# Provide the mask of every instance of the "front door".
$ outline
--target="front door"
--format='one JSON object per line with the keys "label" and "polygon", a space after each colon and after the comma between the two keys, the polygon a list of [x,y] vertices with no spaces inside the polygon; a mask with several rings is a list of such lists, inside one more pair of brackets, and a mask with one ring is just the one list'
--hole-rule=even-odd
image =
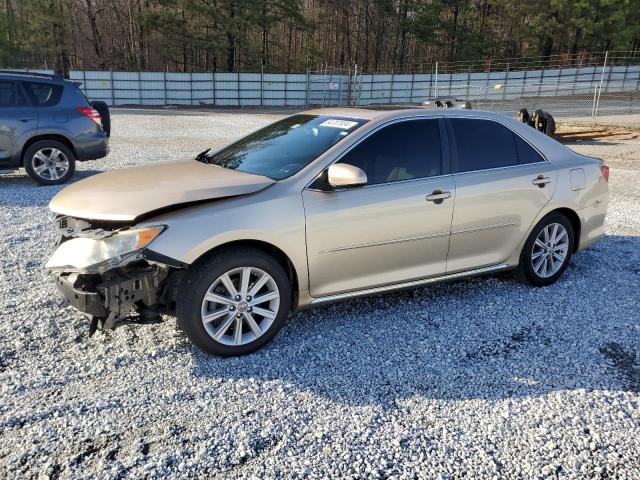
{"label": "front door", "polygon": [[440,126],[437,119],[402,120],[382,128],[365,139],[344,155],[339,162],[357,166],[367,173],[368,181],[365,187],[337,190],[306,189],[303,193],[306,221],[307,248],[311,295],[318,297],[415,280],[445,273],[446,260],[455,193],[451,176],[443,173]]}
{"label": "front door", "polygon": [[0,80],[0,165],[12,165],[18,151],[22,144],[22,138],[36,132],[38,123],[36,111],[28,102],[25,95],[18,82],[7,80]]}
{"label": "front door", "polygon": [[453,179],[456,190],[456,198],[451,230],[451,238],[446,271],[450,273],[499,264],[505,261],[514,253],[534,220],[553,195],[556,178],[555,170],[536,150],[516,134],[502,124],[490,120],[453,118],[449,121],[453,132]]}

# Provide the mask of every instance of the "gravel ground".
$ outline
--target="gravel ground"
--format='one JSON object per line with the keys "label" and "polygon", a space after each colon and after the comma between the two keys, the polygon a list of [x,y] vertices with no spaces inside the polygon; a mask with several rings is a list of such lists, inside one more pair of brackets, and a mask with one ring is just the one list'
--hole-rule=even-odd
{"label": "gravel ground", "polygon": [[[575,257],[563,278],[553,286],[536,290],[513,282],[507,275],[479,278],[322,307],[292,315],[286,327],[268,347],[248,357],[229,359],[207,357],[189,344],[170,317],[162,325],[125,327],[87,339],[87,325],[78,313],[63,304],[42,268],[55,236],[45,206],[59,188],[34,186],[23,171],[0,176],[0,435],[0,478],[33,477],[53,478],[194,477],[545,478],[640,478],[640,205],[640,140],[584,142],[571,146],[580,152],[605,158],[611,166],[611,193],[606,238]],[[232,113],[184,113],[180,115],[124,112],[114,114],[112,152],[106,159],[82,164],[76,179],[103,170],[184,157],[275,120],[276,115]]]}

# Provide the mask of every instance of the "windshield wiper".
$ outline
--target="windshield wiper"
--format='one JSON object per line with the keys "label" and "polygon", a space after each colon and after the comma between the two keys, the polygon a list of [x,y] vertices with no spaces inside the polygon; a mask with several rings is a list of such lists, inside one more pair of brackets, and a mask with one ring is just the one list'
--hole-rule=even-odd
{"label": "windshield wiper", "polygon": [[211,149],[212,148],[209,148],[205,150],[196,155],[195,160],[196,158],[196,161],[202,162],[205,158],[207,154]]}

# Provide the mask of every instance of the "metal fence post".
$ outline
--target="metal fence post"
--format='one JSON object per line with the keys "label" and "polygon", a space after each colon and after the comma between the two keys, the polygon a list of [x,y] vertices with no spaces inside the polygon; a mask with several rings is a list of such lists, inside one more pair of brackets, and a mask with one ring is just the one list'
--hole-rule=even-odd
{"label": "metal fence post", "polygon": [[264,82],[263,78],[264,76],[264,65],[261,66],[260,85],[260,106],[263,106],[264,92]]}
{"label": "metal fence post", "polygon": [[139,105],[143,105],[142,96],[142,86],[141,73],[142,72],[138,71],[138,97]]}
{"label": "metal fence post", "polygon": [[390,89],[389,104],[393,104],[392,103],[394,92],[394,84],[395,74],[392,69],[391,82]]}
{"label": "metal fence post", "polygon": [[241,102],[240,95],[241,97],[240,84],[240,72],[237,72],[236,86],[236,90],[237,100],[238,106],[241,106]]}
{"label": "metal fence post", "polygon": [[412,73],[411,83],[410,92],[409,104],[412,104],[413,102],[414,85],[415,79],[415,73]]}
{"label": "metal fence post", "polygon": [[216,94],[216,74],[215,70],[212,74],[213,88],[213,105],[215,106],[217,101]]}
{"label": "metal fence post", "polygon": [[288,93],[288,73],[285,73],[284,76],[284,104],[285,108],[287,106],[288,96],[287,91]]}
{"label": "metal fence post", "polygon": [[110,69],[109,71],[110,77],[111,98],[111,105],[114,106],[115,104],[115,93],[114,88],[113,73]]}
{"label": "metal fence post", "polygon": [[600,97],[604,80],[605,68],[606,70],[608,55],[608,51],[605,52],[605,57],[600,81],[600,85],[599,85],[597,98],[594,111],[594,121],[598,120],[597,119],[598,112],[600,100]]}
{"label": "metal fence post", "polygon": [[435,94],[433,98],[437,98],[438,96],[438,63],[436,60],[435,67]]}
{"label": "metal fence post", "polygon": [[306,78],[306,89],[305,106],[310,106],[310,73],[309,69],[307,69]]}
{"label": "metal fence post", "polygon": [[163,74],[163,89],[164,105],[168,105],[167,100],[168,100],[167,95],[167,86],[166,71],[164,71]]}

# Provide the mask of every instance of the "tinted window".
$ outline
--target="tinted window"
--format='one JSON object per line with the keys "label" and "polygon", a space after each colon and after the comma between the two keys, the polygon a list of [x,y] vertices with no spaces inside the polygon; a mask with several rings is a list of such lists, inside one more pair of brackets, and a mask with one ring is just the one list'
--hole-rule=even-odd
{"label": "tinted window", "polygon": [[364,124],[367,120],[348,118],[335,118],[327,116],[306,115],[302,114],[289,117],[266,127],[213,154],[203,157],[203,162],[227,168],[266,176],[278,180],[295,174],[335,144]]}
{"label": "tinted window", "polygon": [[37,106],[52,106],[57,104],[60,99],[62,91],[62,86],[43,83],[31,82],[26,82],[25,85],[30,91]]}
{"label": "tinted window", "polygon": [[456,172],[463,172],[515,165],[519,162],[513,133],[507,128],[496,122],[477,119],[452,119],[451,124],[453,128],[457,150],[457,164],[454,168]]}
{"label": "tinted window", "polygon": [[526,142],[517,135],[514,135],[518,152],[519,162],[521,164],[526,164],[540,162],[544,161],[544,158],[534,149]]}
{"label": "tinted window", "polygon": [[367,173],[368,184],[376,184],[434,176],[442,173],[441,146],[439,127],[437,120],[412,120],[394,124],[384,128],[359,144],[342,158],[340,162],[357,166]]}
{"label": "tinted window", "polygon": [[0,107],[16,107],[28,105],[27,101],[19,87],[18,82],[6,81],[0,80]]}

